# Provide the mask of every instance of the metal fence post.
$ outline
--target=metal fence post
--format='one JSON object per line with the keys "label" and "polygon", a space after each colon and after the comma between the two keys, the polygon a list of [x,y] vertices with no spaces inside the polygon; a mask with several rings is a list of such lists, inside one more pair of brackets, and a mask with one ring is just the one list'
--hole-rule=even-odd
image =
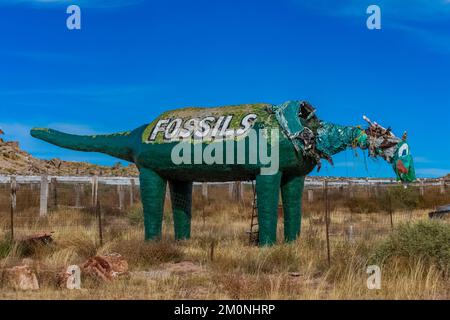
{"label": "metal fence post", "polygon": [[329,217],[329,205],[328,186],[328,182],[326,179],[324,182],[324,195],[325,215],[326,237],[327,255],[327,259],[329,267],[331,267],[331,256],[330,247],[329,228],[329,222],[330,224]]}
{"label": "metal fence post", "polygon": [[16,196],[17,188],[17,184],[16,179],[15,177],[11,177],[11,193],[10,216],[10,241],[13,242],[14,240],[14,212],[16,208],[17,200]]}

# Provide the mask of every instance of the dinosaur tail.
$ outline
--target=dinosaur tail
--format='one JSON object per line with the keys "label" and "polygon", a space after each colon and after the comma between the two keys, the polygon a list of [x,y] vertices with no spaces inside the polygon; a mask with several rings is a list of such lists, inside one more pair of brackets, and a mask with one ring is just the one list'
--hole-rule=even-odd
{"label": "dinosaur tail", "polygon": [[131,139],[132,139],[130,132],[107,135],[99,135],[83,136],[68,134],[51,129],[35,128],[30,132],[33,137],[67,149],[89,152],[98,152],[107,154],[127,161],[134,162],[133,157],[133,153],[131,147],[132,143]]}

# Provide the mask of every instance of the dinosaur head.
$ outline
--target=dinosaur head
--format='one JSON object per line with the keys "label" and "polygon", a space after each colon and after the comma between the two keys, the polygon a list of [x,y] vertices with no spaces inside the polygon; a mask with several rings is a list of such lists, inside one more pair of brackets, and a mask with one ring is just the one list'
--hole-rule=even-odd
{"label": "dinosaur head", "polygon": [[414,166],[413,159],[411,155],[409,150],[409,146],[406,140],[401,140],[396,147],[396,148],[392,162],[393,168],[397,176],[397,179],[403,182],[412,182],[416,179]]}
{"label": "dinosaur head", "polygon": [[413,160],[407,140],[407,135],[405,131],[402,138],[398,138],[392,133],[390,128],[386,129],[375,122],[371,122],[367,117],[363,117],[369,124],[369,128],[364,131],[367,136],[367,147],[369,150],[369,154],[373,157],[379,156],[392,164],[395,174],[396,172],[397,180],[404,182],[412,182],[416,180],[415,170]]}

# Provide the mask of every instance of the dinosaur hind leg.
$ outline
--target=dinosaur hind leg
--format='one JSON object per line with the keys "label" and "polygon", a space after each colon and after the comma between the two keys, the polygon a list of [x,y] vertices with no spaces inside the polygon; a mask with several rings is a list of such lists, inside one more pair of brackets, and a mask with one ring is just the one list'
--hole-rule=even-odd
{"label": "dinosaur hind leg", "polygon": [[175,234],[175,240],[182,240],[189,239],[191,234],[192,206],[192,196],[193,184],[192,182],[170,181],[170,187],[173,215]]}
{"label": "dinosaur hind leg", "polygon": [[295,241],[298,237],[300,233],[301,229],[301,221],[302,217],[301,213],[302,199],[304,184],[305,176],[284,176],[281,185],[281,190],[283,203],[284,219],[284,230],[285,242],[290,242]]}
{"label": "dinosaur hind leg", "polygon": [[154,171],[149,169],[141,168],[140,171],[140,183],[141,195],[144,212],[145,236],[145,240],[154,240],[161,239],[163,215],[167,181],[160,176]]}
{"label": "dinosaur hind leg", "polygon": [[279,194],[281,177],[281,173],[279,171],[277,174],[271,175],[258,175],[256,179],[256,186],[259,227],[259,240],[260,246],[269,246],[276,243],[277,231],[278,209]]}

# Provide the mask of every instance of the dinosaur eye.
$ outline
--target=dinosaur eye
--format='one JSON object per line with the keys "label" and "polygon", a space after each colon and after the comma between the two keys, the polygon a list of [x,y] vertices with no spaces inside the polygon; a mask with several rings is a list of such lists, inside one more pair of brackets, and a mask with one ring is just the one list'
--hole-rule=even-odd
{"label": "dinosaur eye", "polygon": [[405,156],[409,154],[409,148],[408,144],[405,143],[401,145],[398,151],[398,156],[400,157]]}

